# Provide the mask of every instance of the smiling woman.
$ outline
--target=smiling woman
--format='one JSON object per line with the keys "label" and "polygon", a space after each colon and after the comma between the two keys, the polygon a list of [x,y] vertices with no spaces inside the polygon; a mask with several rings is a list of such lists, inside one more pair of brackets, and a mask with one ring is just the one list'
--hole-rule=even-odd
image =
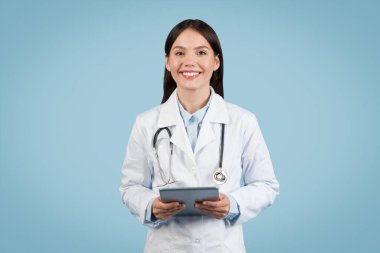
{"label": "smiling woman", "polygon": [[[209,96],[209,90],[210,80],[214,71],[218,69],[220,65],[219,57],[214,52],[207,40],[198,32],[190,28],[188,28],[181,33],[175,41],[169,53],[166,57],[166,68],[171,74],[177,85],[179,99],[187,111],[193,113],[198,109],[202,108],[205,104],[200,104],[199,101],[207,101],[207,97]],[[190,104],[183,104],[187,100],[183,97],[191,97],[198,100],[198,101],[191,100],[191,104],[199,104],[196,108],[189,108]],[[202,96],[203,93],[206,97]]]}
{"label": "smiling woman", "polygon": [[[214,66],[214,70],[211,77],[207,81],[210,86],[214,89],[216,93],[223,97],[224,97],[223,84],[223,73],[224,67],[222,49],[216,33],[209,25],[202,21],[198,20],[184,20],[173,28],[167,37],[165,45],[166,67],[164,74],[164,93],[162,103],[166,101],[177,87],[177,83],[174,79],[173,73],[168,66],[168,61],[175,48],[180,52],[175,51],[176,56],[184,56],[185,53],[189,54],[207,55],[206,59],[210,59],[210,57],[214,57],[216,66]],[[189,52],[182,52],[187,49]]]}
{"label": "smiling woman", "polygon": [[[149,227],[145,252],[230,252],[245,253],[242,224],[258,215],[262,209],[272,204],[279,191],[279,185],[276,179],[268,150],[255,117],[252,113],[235,105],[225,102],[223,98],[223,56],[219,40],[214,30],[202,20],[185,20],[174,27],[168,36],[165,46],[165,64],[164,93],[161,105],[138,116],[134,125],[127,149],[122,171],[122,183],[120,190],[123,201],[140,221]],[[180,187],[206,187],[217,186],[219,191],[219,199],[207,200],[194,204],[202,216],[179,216],[185,205],[179,202],[163,202],[159,196],[159,190],[163,188]],[[242,179],[246,184],[241,187]]]}

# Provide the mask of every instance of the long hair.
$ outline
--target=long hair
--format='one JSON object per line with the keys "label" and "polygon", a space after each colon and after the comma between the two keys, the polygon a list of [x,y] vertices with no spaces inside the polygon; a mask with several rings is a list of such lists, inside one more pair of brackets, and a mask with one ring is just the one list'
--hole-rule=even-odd
{"label": "long hair", "polygon": [[[211,88],[212,86],[216,93],[223,97],[224,97],[223,84],[223,56],[221,47],[220,42],[216,33],[208,24],[201,20],[193,19],[187,19],[177,24],[170,32],[167,37],[165,45],[165,56],[168,57],[173,44],[179,35],[186,29],[190,28],[196,31],[202,35],[208,42],[213,50],[215,55],[218,55],[220,63],[219,68],[213,72],[210,82]],[[166,102],[172,93],[176,88],[176,84],[170,72],[165,68],[164,74],[163,89],[164,90],[163,97],[161,103]]]}

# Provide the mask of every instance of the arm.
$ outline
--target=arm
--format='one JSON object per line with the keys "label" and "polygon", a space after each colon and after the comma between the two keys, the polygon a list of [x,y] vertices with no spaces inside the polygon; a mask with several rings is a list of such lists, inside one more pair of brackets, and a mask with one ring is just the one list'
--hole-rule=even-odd
{"label": "arm", "polygon": [[149,165],[147,156],[148,152],[144,143],[146,140],[142,131],[138,118],[137,118],[132,130],[131,136],[127,146],[127,150],[122,169],[122,184],[120,187],[120,191],[123,203],[127,205],[133,215],[137,217],[141,223],[153,227],[158,226],[161,222],[166,220],[182,210],[185,207],[177,202],[165,203],[161,202],[160,198],[151,189],[151,180],[154,175],[152,166]]}
{"label": "arm", "polygon": [[248,123],[243,137],[244,143],[242,155],[242,161],[243,177],[245,185],[230,194],[237,202],[239,206],[240,214],[234,222],[234,223],[241,224],[255,217],[266,207],[271,205],[279,192],[279,185],[276,179],[269,153],[257,121],[253,114]]}
{"label": "arm", "polygon": [[132,130],[122,168],[122,174],[121,185],[119,189],[123,203],[127,205],[133,215],[137,217],[141,223],[148,225],[154,225],[153,223],[146,220],[146,210],[150,201],[151,201],[158,196],[150,189],[151,185],[151,179],[153,176],[153,168],[149,164],[147,155],[148,153],[146,141],[144,134],[143,134],[141,125],[138,118],[137,118]]}

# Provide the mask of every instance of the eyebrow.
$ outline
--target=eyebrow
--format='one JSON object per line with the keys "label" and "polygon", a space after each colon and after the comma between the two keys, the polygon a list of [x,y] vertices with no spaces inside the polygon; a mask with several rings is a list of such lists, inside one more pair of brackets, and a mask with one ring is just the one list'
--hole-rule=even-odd
{"label": "eyebrow", "polygon": [[[203,49],[204,48],[210,50],[210,48],[206,46],[198,46],[193,49],[199,50],[197,49]],[[177,48],[180,49],[188,49],[185,47],[180,46],[176,46],[171,49],[173,50]]]}

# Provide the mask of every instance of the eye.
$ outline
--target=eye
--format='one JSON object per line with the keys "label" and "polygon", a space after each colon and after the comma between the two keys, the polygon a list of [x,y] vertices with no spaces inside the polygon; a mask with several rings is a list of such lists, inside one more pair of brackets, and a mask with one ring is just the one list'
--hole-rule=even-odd
{"label": "eye", "polygon": [[181,51],[177,51],[173,53],[175,54],[173,55],[180,56],[181,56],[185,54]]}
{"label": "eye", "polygon": [[207,55],[207,52],[204,50],[202,50],[198,52],[198,55]]}

